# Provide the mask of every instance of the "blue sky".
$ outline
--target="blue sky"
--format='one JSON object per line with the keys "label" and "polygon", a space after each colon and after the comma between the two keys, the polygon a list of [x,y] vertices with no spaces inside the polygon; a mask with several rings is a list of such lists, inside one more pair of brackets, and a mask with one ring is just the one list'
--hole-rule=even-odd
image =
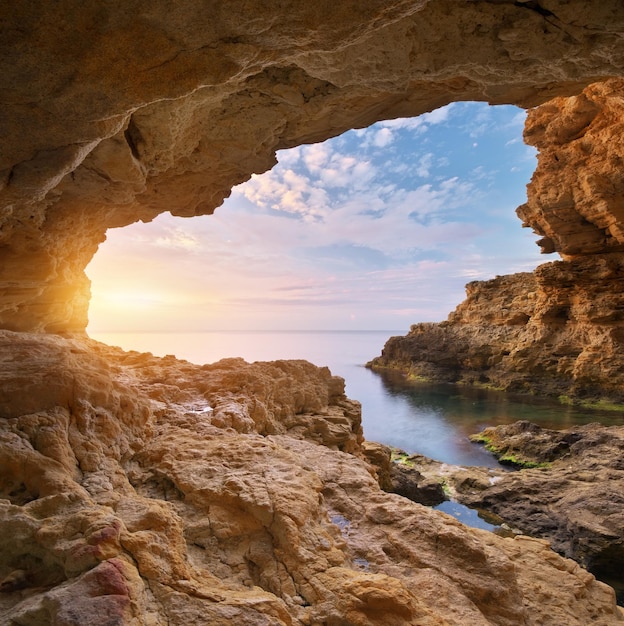
{"label": "blue sky", "polygon": [[528,270],[549,259],[540,255],[533,232],[522,228],[514,209],[526,200],[526,186],[536,166],[535,151],[521,141],[525,112],[510,106],[491,107],[481,103],[455,103],[419,117],[382,122],[362,130],[354,130],[320,144],[307,145],[278,153],[278,166],[234,189],[230,198],[211,216],[186,219],[164,214],[152,222],[109,231],[107,239],[86,271],[93,283],[89,331],[120,331],[353,329],[407,330],[413,322],[443,320],[464,297],[464,285],[472,280]]}

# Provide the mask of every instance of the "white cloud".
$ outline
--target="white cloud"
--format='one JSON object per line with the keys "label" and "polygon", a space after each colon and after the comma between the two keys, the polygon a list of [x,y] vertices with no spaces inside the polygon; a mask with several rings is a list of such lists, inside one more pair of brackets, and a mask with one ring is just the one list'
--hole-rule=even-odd
{"label": "white cloud", "polygon": [[308,146],[299,146],[297,147],[278,151],[277,154],[278,163],[284,167],[295,167],[297,163],[301,160],[303,150]]}
{"label": "white cloud", "polygon": [[302,149],[302,158],[309,172],[316,173],[327,163],[331,155],[330,149],[327,144],[313,144]]}
{"label": "white cloud", "polygon": [[305,219],[319,219],[327,210],[328,197],[326,191],[320,187],[314,185],[309,177],[292,169],[278,166],[271,171],[261,176],[254,175],[247,183],[240,185],[233,190],[233,196],[241,195],[258,207],[300,216]]}
{"label": "white cloud", "polygon": [[423,114],[422,117],[426,123],[434,125],[439,123],[446,122],[449,118],[449,116],[454,107],[454,103],[441,107],[431,112]]}
{"label": "white cloud", "polygon": [[374,135],[373,144],[377,147],[382,148],[387,146],[393,142],[394,136],[391,130],[387,127],[381,127]]}
{"label": "white cloud", "polygon": [[[322,144],[307,145],[280,152],[274,169],[235,188],[230,198],[211,216],[186,220],[164,215],[151,222],[113,231],[93,267],[94,289],[106,279],[112,289],[132,269],[146,287],[168,284],[183,304],[190,328],[262,326],[332,327],[332,321],[355,315],[359,323],[393,327],[388,317],[412,315],[411,322],[441,319],[462,299],[465,281],[505,272],[504,259],[509,258],[514,268],[528,269],[532,257],[525,251],[534,245],[528,238],[518,245],[506,229],[515,228],[519,238],[524,234],[513,214],[513,201],[504,216],[499,200],[512,192],[503,184],[492,196],[486,183],[493,182],[491,160],[477,160],[486,145],[491,150],[491,139],[470,149],[475,105],[458,103],[415,118],[382,122],[364,130],[351,132]],[[501,134],[510,167],[521,168],[524,154],[507,133]],[[474,254],[477,246],[488,251],[489,258]],[[511,116],[501,115],[501,126]],[[461,159],[462,168],[453,169]]]}
{"label": "white cloud", "polygon": [[418,176],[422,178],[429,178],[434,155],[431,153],[427,153],[420,158],[418,162],[415,170]]}
{"label": "white cloud", "polygon": [[153,241],[155,245],[165,248],[186,250],[191,251],[199,249],[200,243],[198,239],[193,233],[178,227],[169,229],[167,235],[158,237]]}
{"label": "white cloud", "polygon": [[523,110],[519,110],[509,121],[507,125],[509,127],[516,127],[519,133],[521,133],[526,121],[527,111]]}

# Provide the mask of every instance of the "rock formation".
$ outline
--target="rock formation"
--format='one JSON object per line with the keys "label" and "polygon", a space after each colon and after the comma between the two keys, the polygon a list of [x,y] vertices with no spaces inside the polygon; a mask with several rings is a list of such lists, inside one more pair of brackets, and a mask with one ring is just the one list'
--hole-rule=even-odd
{"label": "rock formation", "polygon": [[0,624],[185,624],[380,624],[612,625],[624,621],[611,590],[575,563],[555,555],[545,542],[527,537],[504,539],[483,531],[468,529],[452,518],[380,489],[373,467],[364,460],[359,405],[344,396],[343,381],[325,369],[300,361],[249,364],[235,358],[204,366],[106,347],[93,341],[1,331],[0,458]]}
{"label": "rock formation", "polygon": [[478,383],[508,390],[597,401],[607,400],[624,403],[624,365],[622,351],[624,336],[624,256],[614,253],[554,262],[539,266],[534,273],[522,273],[469,283],[466,288],[467,297],[445,322],[414,324],[407,336],[389,338],[380,357],[373,359],[370,366],[398,368],[413,376],[439,381]]}
{"label": "rock formation", "polygon": [[621,97],[624,81],[612,80],[586,88],[578,97],[556,99],[529,112],[525,129],[525,140],[538,148],[538,167],[528,188],[528,202],[517,210],[524,223],[545,237],[539,242],[545,252],[558,251],[565,260],[540,265],[533,273],[524,273],[467,284],[467,299],[441,324],[415,324],[407,336],[389,339],[381,356],[371,362],[372,367],[397,367],[416,377],[487,384],[509,390],[624,402],[624,263],[622,226],[624,189],[621,166],[624,154],[619,138],[624,130],[624,108]]}
{"label": "rock formation", "polygon": [[312,5],[291,1],[277,7],[261,3],[212,1],[199,7],[193,0],[144,2],[130,0],[121,6],[102,7],[100,2],[59,1],[0,7],[0,72],[3,82],[0,165],[0,328],[70,333],[86,328],[89,285],[83,271],[109,228],[150,220],[166,210],[183,217],[211,213],[234,185],[275,164],[275,150],[324,139],[384,118],[417,115],[458,99],[533,106],[557,96],[577,94],[587,84],[624,73],[624,13],[619,0],[588,4],[580,0],[367,0],[349,5],[323,0]]}
{"label": "rock formation", "polygon": [[[624,582],[622,575],[624,564],[624,464],[624,426],[604,427],[596,423],[562,430],[548,430],[527,421],[520,421],[513,424],[487,428],[472,439],[483,443],[506,464],[516,466],[521,471],[509,471],[499,468],[453,466],[418,455],[395,454],[394,470],[402,469],[405,480],[410,478],[405,468],[420,477],[416,482],[441,483],[447,488],[447,497],[498,519],[498,523],[516,532],[546,539],[557,552],[576,561],[601,578],[617,586],[620,597],[624,600]],[[377,445],[376,464],[383,466],[384,446]],[[385,460],[389,462],[392,450],[385,446]]]}
{"label": "rock formation", "polygon": [[465,486],[459,498],[467,504],[484,508],[498,514],[510,524],[532,535],[547,538],[558,552],[574,559],[598,575],[619,580],[620,591],[624,591],[621,573],[624,567],[624,427],[603,427],[595,424],[558,431],[543,429],[527,421],[486,429],[481,435],[495,451],[541,467],[506,473],[499,481],[482,490]]}
{"label": "rock formation", "polygon": [[[621,383],[621,192],[618,97],[624,72],[624,12],[620,0],[366,0],[354,3],[152,1],[114,3],[37,0],[0,6],[0,74],[3,82],[0,127],[0,427],[0,619],[2,624],[145,624],[285,624],[612,625],[623,621],[612,591],[576,564],[553,553],[545,542],[524,537],[505,539],[467,528],[447,516],[381,490],[364,452],[357,404],[344,398],[341,380],[303,361],[248,365],[238,359],[202,366],[107,348],[84,337],[90,287],[83,270],[110,229],[167,212],[186,217],[212,213],[234,185],[272,167],[278,149],[321,140],[381,119],[417,115],[457,99],[534,106],[527,135],[543,155],[520,218],[542,235],[543,250],[560,252],[564,260],[525,276],[470,286],[470,296],[446,324],[414,329],[407,341],[420,334],[462,346],[461,371],[512,388],[535,385],[535,375],[570,394],[617,393]],[[434,365],[445,372],[458,370],[450,351],[449,362]],[[494,313],[483,294],[506,305]]]}

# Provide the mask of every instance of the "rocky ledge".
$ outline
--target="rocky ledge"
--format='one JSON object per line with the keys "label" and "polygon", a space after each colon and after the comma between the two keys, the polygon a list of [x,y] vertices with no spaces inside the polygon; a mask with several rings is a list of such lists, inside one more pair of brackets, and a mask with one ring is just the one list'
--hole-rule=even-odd
{"label": "rocky ledge", "polygon": [[[404,480],[416,474],[421,484],[443,483],[454,500],[481,511],[513,531],[545,539],[559,553],[576,561],[600,578],[613,583],[624,600],[624,485],[624,427],[593,424],[560,430],[545,429],[527,421],[520,421],[513,424],[487,428],[472,439],[484,444],[504,463],[521,469],[517,471],[487,468],[450,466],[418,455],[402,455],[394,465],[394,472],[403,474]],[[386,449],[386,458],[390,459],[390,450]]]}
{"label": "rocky ledge", "polygon": [[301,361],[248,364],[238,358],[200,366],[168,357],[126,352],[85,339],[0,331],[0,553],[0,624],[170,624],[313,624],[532,625],[617,624],[624,620],[612,590],[574,562],[556,555],[545,542],[522,536],[512,539],[465,527],[451,517],[380,489],[374,467],[365,460],[358,404],[345,398],[342,381],[327,370]]}
{"label": "rocky ledge", "polygon": [[398,369],[412,377],[434,381],[483,384],[510,391],[552,396],[566,396],[566,400],[624,402],[624,368],[622,347],[624,340],[624,255],[614,253],[543,264],[532,273],[522,273],[469,283],[466,288],[467,298],[444,322],[414,324],[405,337],[393,337],[388,340],[380,356],[370,362],[369,367]]}
{"label": "rocky ledge", "polygon": [[477,437],[497,453],[527,467],[520,472],[511,472],[484,490],[464,488],[461,497],[464,503],[493,511],[517,528],[532,535],[547,538],[555,550],[577,561],[598,575],[619,580],[621,586],[624,567],[624,426],[606,427],[596,424],[559,430],[548,430],[531,423],[523,421],[486,429]]}

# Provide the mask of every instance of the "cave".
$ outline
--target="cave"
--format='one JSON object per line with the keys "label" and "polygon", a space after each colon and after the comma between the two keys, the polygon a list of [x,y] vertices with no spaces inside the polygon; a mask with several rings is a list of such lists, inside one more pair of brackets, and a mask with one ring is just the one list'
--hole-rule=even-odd
{"label": "cave", "polygon": [[[87,7],[80,28],[45,7],[6,17],[4,70],[7,85],[4,112],[2,259],[4,295],[0,319],[4,328],[40,332],[79,332],[85,329],[89,287],[82,272],[109,228],[149,219],[165,211],[184,216],[210,214],[238,183],[273,166],[276,150],[323,139],[388,118],[415,116],[453,101],[468,100],[532,107],[556,97],[574,95],[591,82],[618,75],[621,64],[616,44],[620,8],[612,2],[590,11],[573,3],[542,10],[538,2],[466,2],[460,3],[398,3],[390,9],[374,2],[358,9],[358,20],[331,7],[305,10],[270,31],[278,44],[264,38],[271,11],[235,20],[225,15],[200,17],[184,4],[165,20],[157,5],[128,21],[128,10],[107,12],[98,24],[97,37],[81,28],[95,18]],[[548,216],[536,199],[522,210],[521,218],[546,239],[543,245],[568,256],[618,251],[617,203],[611,208],[605,193],[590,213],[571,189],[561,189]],[[579,139],[600,110],[592,96],[579,97],[553,121],[552,138],[538,137],[543,120],[534,128],[532,142]],[[65,45],[70,31],[75,49],[70,55]],[[335,33],[322,29],[323,23],[336,23]],[[585,187],[607,182],[596,175]],[[619,180],[609,178],[611,197]],[[38,45],[28,47],[27,29]]]}
{"label": "cave", "polygon": [[[321,140],[382,120],[416,116],[457,100],[512,104],[530,110],[524,140],[538,149],[538,166],[517,216],[540,236],[541,250],[561,257],[529,274],[467,285],[467,299],[439,326],[414,326],[404,341],[385,347],[383,366],[415,367],[412,347],[429,354],[418,366],[440,371],[432,342],[462,346],[461,376],[516,390],[624,402],[624,372],[621,351],[624,268],[621,148],[624,12],[619,0],[589,3],[578,0],[413,0],[303,3],[129,2],[107,6],[63,0],[2,7],[0,217],[0,423],[0,616],[10,624],[227,624],[616,624],[624,619],[612,591],[575,563],[557,556],[543,540],[487,536],[380,489],[359,426],[357,404],[344,396],[344,385],[325,368],[283,361],[261,367],[234,360],[206,367],[122,351],[95,343],[86,336],[90,287],[84,270],[110,229],[149,220],[166,211],[182,217],[212,214],[234,186],[274,166],[276,151]],[[152,485],[168,484],[175,499],[161,498]],[[442,355],[457,373],[459,354]],[[349,534],[330,520],[347,519]]]}

